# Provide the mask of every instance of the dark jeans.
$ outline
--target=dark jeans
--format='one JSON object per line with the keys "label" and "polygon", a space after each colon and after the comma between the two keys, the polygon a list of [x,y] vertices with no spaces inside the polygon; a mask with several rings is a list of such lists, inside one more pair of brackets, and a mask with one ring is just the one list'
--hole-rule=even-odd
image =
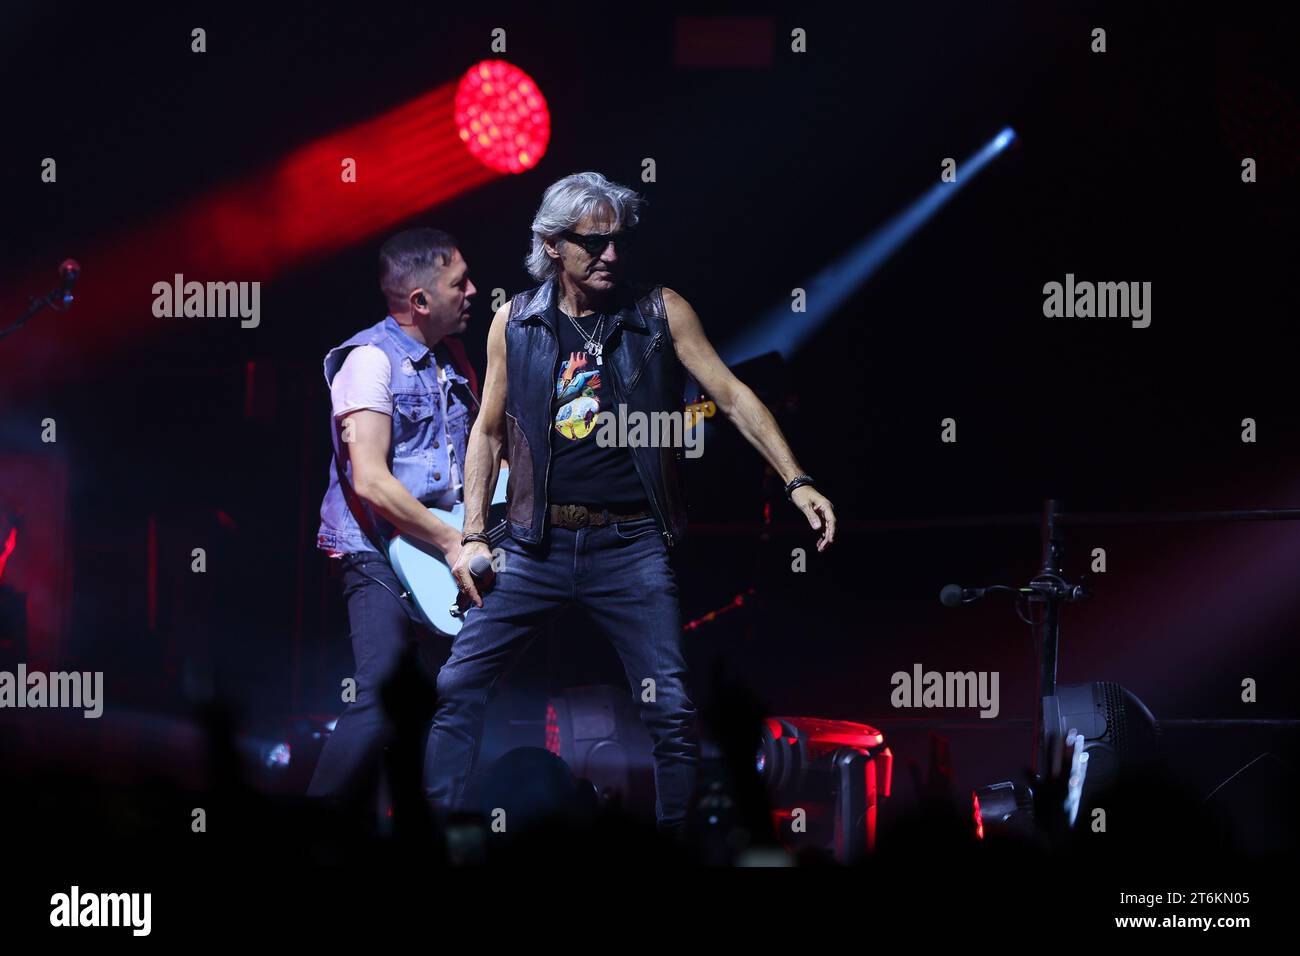
{"label": "dark jeans", "polygon": [[[466,784],[477,758],[486,707],[497,680],[549,619],[566,605],[578,604],[619,653],[634,698],[653,741],[658,823],[664,830],[678,830],[684,822],[695,779],[698,750],[693,706],[686,693],[677,583],[666,546],[652,517],[595,528],[549,528],[539,546],[525,546],[508,537],[500,546],[505,551],[494,587],[485,595],[483,608],[471,607],[437,680],[438,708],[428,740],[425,771],[428,798],[441,810],[461,810]],[[654,680],[652,695],[645,680]]]}
{"label": "dark jeans", "polygon": [[407,602],[398,597],[404,590],[387,560],[374,553],[363,552],[342,557],[343,592],[347,605],[355,664],[356,700],[348,704],[323,748],[308,789],[309,797],[354,797],[365,794],[377,782],[382,751],[392,739],[394,726],[379,697],[384,684],[395,673],[410,640],[419,639],[421,664],[431,683],[434,669],[429,662],[433,632],[418,624]]}

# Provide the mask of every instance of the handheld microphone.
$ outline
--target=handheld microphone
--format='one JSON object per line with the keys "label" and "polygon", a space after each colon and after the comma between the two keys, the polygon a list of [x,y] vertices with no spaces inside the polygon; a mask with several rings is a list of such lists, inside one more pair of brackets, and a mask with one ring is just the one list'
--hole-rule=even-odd
{"label": "handheld microphone", "polygon": [[491,559],[485,555],[476,555],[470,562],[470,573],[476,584],[483,583],[489,586],[494,576]]}
{"label": "handheld microphone", "polygon": [[[495,573],[491,559],[485,555],[476,555],[470,562],[469,569],[471,577],[481,596],[494,585]],[[448,610],[452,617],[460,619],[474,603],[464,591],[457,593],[456,604]]]}

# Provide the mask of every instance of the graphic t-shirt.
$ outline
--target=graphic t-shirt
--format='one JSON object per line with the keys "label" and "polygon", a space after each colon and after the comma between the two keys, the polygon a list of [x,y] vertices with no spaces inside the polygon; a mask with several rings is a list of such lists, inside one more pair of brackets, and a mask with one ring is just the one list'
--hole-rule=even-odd
{"label": "graphic t-shirt", "polygon": [[[557,307],[552,310],[560,347],[560,362],[552,404],[552,459],[548,498],[551,503],[575,503],[602,507],[621,512],[648,510],[648,503],[629,448],[615,445],[600,447],[596,441],[598,413],[608,410],[617,416],[614,392],[602,365],[584,350],[587,335],[579,332],[572,319]],[[600,317],[594,314],[575,319],[586,334],[594,332]],[[613,318],[607,316],[600,334],[607,345],[612,338]]]}

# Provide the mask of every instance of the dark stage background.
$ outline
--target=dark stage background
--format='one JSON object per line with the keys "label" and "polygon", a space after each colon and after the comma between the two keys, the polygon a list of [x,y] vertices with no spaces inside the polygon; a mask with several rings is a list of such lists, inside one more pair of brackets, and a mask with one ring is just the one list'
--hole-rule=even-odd
{"label": "dark stage background", "polygon": [[[533,171],[492,181],[382,231],[433,224],[457,235],[481,294],[463,342],[481,373],[491,289],[523,290],[529,222],[546,184],[591,168],[646,195],[645,239],[634,273],[682,292],[719,348],[938,181],[942,158],[965,158],[1009,124],[1019,138],[854,294],[764,387],[801,462],[835,504],[842,529],[822,556],[788,504],[775,503],[776,534],[760,542],[764,464],[726,424],[715,424],[689,477],[696,530],[677,552],[685,616],[693,619],[757,584],[758,601],[688,635],[697,701],[707,705],[717,667],[748,684],[774,712],[877,722],[901,757],[925,758],[921,717],[968,721],[952,735],[959,784],[1018,778],[1028,758],[1034,669],[1028,631],[1004,601],[948,612],[936,600],[942,584],[1024,583],[1038,565],[1036,525],[881,531],[872,521],[1036,513],[1049,495],[1071,510],[1128,511],[1300,505],[1300,436],[1295,407],[1297,92],[1294,32],[1264,9],[1231,5],[1204,19],[1180,5],[1082,4],[876,5],[823,12],[748,8],[746,16],[771,16],[774,54],[766,67],[675,66],[676,14],[663,7],[586,9],[560,23],[551,11],[370,4],[339,11],[303,3],[245,12],[223,5],[142,13],[55,3],[7,11],[0,85],[8,147],[0,152],[0,203],[5,219],[0,305],[7,320],[50,284],[63,256],[82,259],[80,298],[68,316],[44,315],[0,345],[0,492],[11,509],[62,480],[67,492],[22,518],[47,538],[41,574],[16,550],[8,575],[47,611],[24,658],[53,668],[105,670],[109,710],[180,713],[212,692],[235,701],[251,720],[336,711],[338,680],[352,671],[344,610],[314,536],[329,463],[325,350],[384,315],[374,268],[381,234],[355,235],[341,251],[263,279],[262,322],[152,318],[149,287],[117,287],[86,250],[125,241],[144,223],[253,172],[305,143],[409,101],[491,56],[490,30],[508,29],[507,58],[537,80],[553,115],[550,149]],[[1294,716],[1300,525],[1259,523],[1091,529],[1069,535],[1066,568],[1077,577],[1095,546],[1109,555],[1092,602],[1066,610],[1059,678],[1120,681],[1162,718],[1281,718]],[[539,741],[544,694],[575,683],[623,681],[615,654],[576,618],[529,651],[493,710],[493,748]],[[1000,671],[1002,714],[982,723],[969,711],[893,711],[890,675],[920,662],[928,669]],[[1152,325],[1044,319],[1041,287],[1069,273],[1086,280],[1152,282]],[[1230,735],[1186,771],[1206,789],[1265,747],[1256,736]],[[58,157],[58,184],[38,181],[43,156]],[[207,28],[209,53],[189,53],[189,30]],[[789,30],[807,28],[808,53],[789,53]],[[1259,680],[1260,703],[1240,703],[1242,678]],[[1091,27],[1107,28],[1109,52],[1089,52]],[[794,546],[810,548],[807,573],[790,572]],[[191,548],[207,548],[208,573],[190,573]],[[959,442],[940,442],[940,419],[957,418]],[[154,548],[159,572],[152,613],[146,572]],[[1242,157],[1257,158],[1259,182],[1241,183]],[[179,271],[164,252],[152,266],[160,281]],[[1241,442],[1242,418],[1258,421],[1258,442]],[[57,420],[58,442],[39,441],[44,418]],[[657,182],[640,182],[643,157],[656,159]]]}

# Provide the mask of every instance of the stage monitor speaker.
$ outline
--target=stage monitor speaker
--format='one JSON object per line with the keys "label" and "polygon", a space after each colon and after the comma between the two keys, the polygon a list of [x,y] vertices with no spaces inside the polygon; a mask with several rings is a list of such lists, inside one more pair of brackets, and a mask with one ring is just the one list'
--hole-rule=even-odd
{"label": "stage monitor speaker", "polygon": [[1111,682],[1092,682],[1058,686],[1056,694],[1043,699],[1043,734],[1057,734],[1063,739],[1073,729],[1084,736],[1084,751],[1088,756],[1087,770],[1084,780],[1081,800],[1084,805],[1091,805],[1091,798],[1115,784],[1124,770],[1150,767],[1159,757],[1159,727],[1153,715],[1137,697],[1121,685]]}
{"label": "stage monitor speaker", "polygon": [[548,702],[546,721],[546,748],[566,762],[576,776],[592,782],[602,803],[618,802],[627,813],[649,823],[654,819],[655,790],[651,739],[641,720],[630,689],[605,685],[567,688]]}

